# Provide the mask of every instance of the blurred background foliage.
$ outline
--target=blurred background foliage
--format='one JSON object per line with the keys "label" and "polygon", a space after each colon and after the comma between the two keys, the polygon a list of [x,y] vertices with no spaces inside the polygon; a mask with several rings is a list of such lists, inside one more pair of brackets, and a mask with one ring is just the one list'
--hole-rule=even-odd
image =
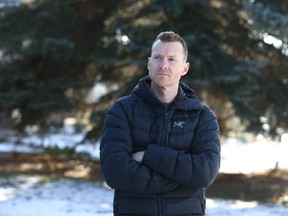
{"label": "blurred background foliage", "polygon": [[64,118],[73,116],[90,130],[89,136],[99,138],[106,110],[115,99],[130,92],[139,79],[147,74],[147,60],[153,40],[162,31],[171,30],[177,32],[186,40],[189,50],[190,72],[182,79],[196,91],[200,98],[214,110],[218,117],[223,136],[229,136],[230,132],[239,132],[248,131],[256,134],[264,132],[272,136],[280,135],[288,130],[288,101],[286,97],[288,92],[288,2],[283,0],[184,0],[180,1],[172,0],[54,0],[27,0],[25,1],[2,1],[0,11],[0,113],[1,127],[11,127],[23,132],[28,125],[37,125],[40,133],[46,133],[48,128],[57,121],[60,126]]}

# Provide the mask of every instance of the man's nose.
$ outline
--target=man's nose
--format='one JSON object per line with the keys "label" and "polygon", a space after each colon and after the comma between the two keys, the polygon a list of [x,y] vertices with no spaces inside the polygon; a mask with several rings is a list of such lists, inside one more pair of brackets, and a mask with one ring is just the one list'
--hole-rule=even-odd
{"label": "man's nose", "polygon": [[160,63],[160,67],[164,69],[167,69],[168,67],[168,61],[166,59],[162,59],[162,61]]}

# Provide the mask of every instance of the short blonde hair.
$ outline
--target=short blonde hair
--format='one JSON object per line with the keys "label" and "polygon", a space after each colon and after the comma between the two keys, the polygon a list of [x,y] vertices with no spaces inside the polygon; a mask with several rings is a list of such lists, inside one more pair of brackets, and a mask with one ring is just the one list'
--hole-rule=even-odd
{"label": "short blonde hair", "polygon": [[163,42],[180,42],[183,48],[184,52],[184,57],[185,61],[187,61],[188,55],[188,48],[186,43],[182,37],[181,37],[177,34],[172,31],[163,31],[165,32],[161,32],[156,38],[152,45],[152,46],[159,40]]}

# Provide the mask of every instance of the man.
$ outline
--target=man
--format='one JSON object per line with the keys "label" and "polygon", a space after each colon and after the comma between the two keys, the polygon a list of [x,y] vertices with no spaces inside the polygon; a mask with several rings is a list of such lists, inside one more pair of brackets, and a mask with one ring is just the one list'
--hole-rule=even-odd
{"label": "man", "polygon": [[176,216],[205,215],[205,188],[211,184],[217,175],[220,164],[220,153],[219,130],[216,118],[212,111],[200,101],[192,90],[179,79],[188,72],[189,66],[187,62],[188,50],[185,42],[179,35],[172,32],[162,32],[157,37],[152,46],[151,57],[148,58],[148,64],[149,76],[142,78],[133,90],[131,94],[117,100],[108,111],[104,125],[100,148],[100,162],[105,179],[108,185],[115,190],[114,197],[114,216],[123,216]]}

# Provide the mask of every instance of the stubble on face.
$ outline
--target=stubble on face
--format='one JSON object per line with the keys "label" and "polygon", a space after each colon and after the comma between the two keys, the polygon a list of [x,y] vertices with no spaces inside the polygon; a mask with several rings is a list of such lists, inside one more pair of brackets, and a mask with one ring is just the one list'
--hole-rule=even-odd
{"label": "stubble on face", "polygon": [[188,69],[186,69],[188,63],[185,63],[184,56],[184,51],[182,46],[180,42],[164,42],[160,41],[155,42],[152,48],[151,56],[148,60],[149,75],[156,86],[163,88],[176,85],[178,89],[178,84],[181,77],[186,74]]}
{"label": "stubble on face", "polygon": [[189,63],[186,63],[184,57],[184,51],[182,46],[180,42],[166,42],[158,41],[153,44],[151,56],[148,60],[149,75],[152,81],[151,84],[151,89],[158,99],[164,103],[169,103],[174,100],[178,92],[179,82],[181,77],[186,74],[189,68]]}

